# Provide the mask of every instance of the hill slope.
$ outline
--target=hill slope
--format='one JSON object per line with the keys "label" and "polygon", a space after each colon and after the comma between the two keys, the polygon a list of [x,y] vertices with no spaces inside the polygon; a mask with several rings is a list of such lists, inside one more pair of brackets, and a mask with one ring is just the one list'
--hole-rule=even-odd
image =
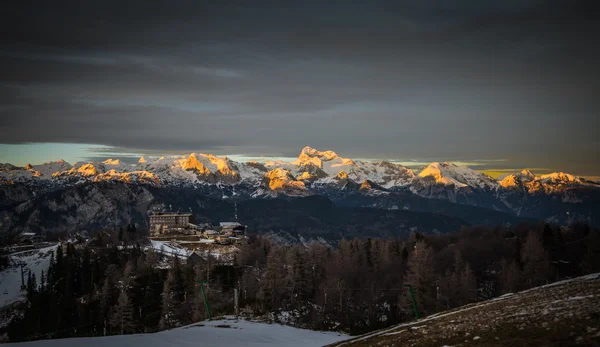
{"label": "hill slope", "polygon": [[596,346],[600,344],[600,273],[555,283],[486,301],[461,307],[454,310],[439,313],[411,323],[398,325],[333,345],[341,347],[378,346],[520,346],[562,346],[579,345]]}

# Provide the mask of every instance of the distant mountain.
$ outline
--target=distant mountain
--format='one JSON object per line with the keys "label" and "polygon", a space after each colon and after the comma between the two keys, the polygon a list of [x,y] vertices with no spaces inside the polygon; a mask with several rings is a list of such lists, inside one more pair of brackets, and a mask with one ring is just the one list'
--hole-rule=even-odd
{"label": "distant mountain", "polygon": [[177,187],[160,187],[149,185],[137,185],[111,181],[105,182],[91,182],[59,189],[30,199],[13,207],[0,210],[0,233],[37,232],[44,234],[115,229],[132,222],[137,223],[140,229],[148,229],[148,212],[156,208],[165,208],[177,211],[190,211],[194,213],[197,221],[215,223],[234,219],[236,205],[240,221],[249,226],[250,232],[270,235],[284,242],[300,242],[312,240],[323,242],[336,243],[340,238],[402,236],[412,232],[431,233],[444,233],[459,230],[461,226],[470,224],[461,219],[437,213],[373,208],[341,207],[322,196],[272,198],[243,200],[236,204],[231,199],[222,199],[220,190],[213,186],[196,189]]}
{"label": "distant mountain", "polygon": [[[309,147],[304,147],[295,161],[246,162],[242,163],[209,154],[195,153],[183,156],[152,158],[141,158],[137,164],[128,164],[111,159],[101,162],[79,162],[72,165],[62,160],[42,164],[19,167],[9,164],[0,164],[0,206],[4,213],[26,210],[30,204],[77,187],[94,190],[97,196],[110,193],[110,182],[124,184],[135,195],[144,190],[153,189],[183,191],[220,200],[234,199],[239,201],[320,195],[326,196],[340,206],[369,207],[410,211],[443,213],[471,223],[500,224],[512,223],[525,219],[542,220],[565,224],[569,219],[600,226],[600,184],[561,172],[538,176],[526,170],[507,175],[497,180],[467,167],[446,163],[433,162],[418,173],[404,166],[384,161],[364,161],[345,158],[332,151],[322,151]],[[54,200],[54,214],[62,215],[71,196],[64,196],[64,200]],[[0,221],[0,230],[22,228],[23,224],[5,219]],[[138,197],[130,197],[126,194],[121,197],[124,203],[130,198],[137,204],[136,211],[142,215],[146,212]],[[38,217],[31,215],[27,224],[33,228]],[[134,214],[127,214],[121,219],[136,218]],[[104,205],[98,200],[98,209]],[[97,223],[110,222],[100,219]]]}

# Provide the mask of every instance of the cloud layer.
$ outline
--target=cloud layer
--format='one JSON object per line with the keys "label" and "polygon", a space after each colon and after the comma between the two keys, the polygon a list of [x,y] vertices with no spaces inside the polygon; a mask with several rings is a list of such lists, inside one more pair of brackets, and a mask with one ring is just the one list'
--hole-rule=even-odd
{"label": "cloud layer", "polygon": [[600,31],[598,4],[592,1],[530,1],[504,1],[500,6],[465,0],[442,6],[435,1],[312,2],[222,1],[217,5],[202,1],[167,2],[109,1],[94,3],[39,4],[36,8],[17,3],[8,7],[0,27],[4,44],[0,50],[0,142],[5,143],[42,142],[83,143],[111,146],[134,152],[182,152],[201,151],[230,154],[295,156],[304,145],[334,149],[348,157],[410,158],[505,159],[513,165],[549,167],[589,174],[600,174],[600,163],[592,159],[600,155],[597,133],[600,128],[599,73],[600,49],[595,41]]}

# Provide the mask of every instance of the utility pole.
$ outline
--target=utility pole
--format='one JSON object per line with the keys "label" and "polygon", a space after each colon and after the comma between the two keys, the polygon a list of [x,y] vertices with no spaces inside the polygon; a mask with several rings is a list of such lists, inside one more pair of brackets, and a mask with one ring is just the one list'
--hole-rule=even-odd
{"label": "utility pole", "polygon": [[235,216],[235,218],[236,223],[238,220],[238,216],[237,201],[234,201],[235,214],[234,218]]}
{"label": "utility pole", "polygon": [[408,287],[410,295],[411,300],[413,305],[413,307],[415,314],[416,319],[419,319],[420,317],[417,305],[412,288],[411,284],[406,284],[403,286]]}
{"label": "utility pole", "polygon": [[211,265],[210,262],[211,256],[210,251],[208,251],[207,258],[207,278],[206,282],[207,284],[210,279],[210,269]]}
{"label": "utility pole", "polygon": [[238,296],[239,292],[237,288],[234,288],[234,313],[236,317],[236,319],[239,318],[239,305]]}
{"label": "utility pole", "polygon": [[21,265],[20,263],[21,267],[21,282],[22,280],[21,290],[25,290],[26,288],[26,286],[24,280],[24,271],[23,269],[25,265],[23,262]]}
{"label": "utility pole", "polygon": [[198,282],[200,285],[201,290],[206,308],[208,313],[209,320],[212,320],[211,312],[210,310],[210,306],[207,300],[207,299],[204,288],[204,284],[208,284],[208,281],[206,280],[202,280]]}

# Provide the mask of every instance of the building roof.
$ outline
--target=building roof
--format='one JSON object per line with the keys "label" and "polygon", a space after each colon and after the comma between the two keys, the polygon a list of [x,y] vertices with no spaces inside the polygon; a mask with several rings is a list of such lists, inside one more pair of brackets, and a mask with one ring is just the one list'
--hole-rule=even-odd
{"label": "building roof", "polygon": [[231,227],[240,226],[242,225],[238,222],[220,222],[220,226],[223,227]]}
{"label": "building roof", "polygon": [[184,216],[192,216],[193,214],[189,212],[152,212],[151,215],[171,216],[175,215]]}

